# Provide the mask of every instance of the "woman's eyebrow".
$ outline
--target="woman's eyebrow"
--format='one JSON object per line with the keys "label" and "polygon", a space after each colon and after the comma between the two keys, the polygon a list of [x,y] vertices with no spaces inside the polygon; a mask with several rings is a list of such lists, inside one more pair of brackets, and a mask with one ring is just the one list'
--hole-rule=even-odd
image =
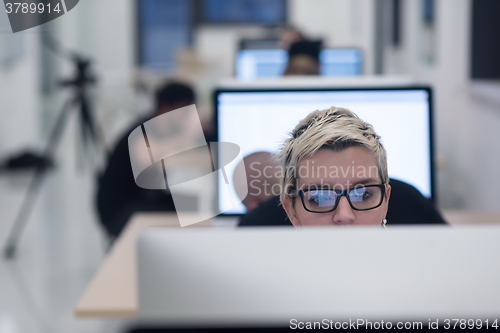
{"label": "woman's eyebrow", "polygon": [[[300,188],[304,189],[306,188],[327,189],[332,189],[337,186],[345,187],[344,186],[346,185],[338,183],[337,184],[323,183],[325,182],[321,183],[313,183],[305,184]],[[360,185],[365,185],[369,183],[379,183],[379,180],[372,178],[363,178],[365,179],[356,180],[355,182],[351,183],[353,186]]]}
{"label": "woman's eyebrow", "polygon": [[375,179],[371,178],[364,178],[366,179],[362,179],[357,181],[352,184],[357,185],[364,185],[368,183],[378,183],[379,181]]}
{"label": "woman's eyebrow", "polygon": [[301,187],[303,189],[311,188],[318,189],[333,189],[334,186],[330,185],[332,184],[324,183],[309,183],[311,184],[306,184]]}

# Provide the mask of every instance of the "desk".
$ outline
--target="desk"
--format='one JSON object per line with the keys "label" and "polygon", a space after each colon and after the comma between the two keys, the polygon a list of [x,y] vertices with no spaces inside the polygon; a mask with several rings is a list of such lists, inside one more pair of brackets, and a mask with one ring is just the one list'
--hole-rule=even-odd
{"label": "desk", "polygon": [[500,213],[477,212],[471,211],[467,211],[451,210],[449,211],[443,211],[442,213],[443,217],[449,224],[454,225],[468,225],[491,224],[500,224]]}
{"label": "desk", "polygon": [[[140,233],[146,228],[159,227],[180,228],[176,214],[162,213],[144,214],[137,214],[133,216],[120,237],[116,240],[97,272],[76,306],[75,313],[77,317],[98,317],[121,318],[134,317],[138,308],[137,299],[136,250],[135,244]],[[210,227],[214,224],[209,221],[205,221],[187,227]]]}
{"label": "desk", "polygon": [[[138,305],[135,244],[139,235],[144,229],[152,227],[165,227],[178,228],[179,224],[175,214],[157,213],[159,214],[135,214],[121,236],[115,243],[88,287],[75,307],[75,315],[80,318],[91,317],[116,318],[130,318],[136,316]],[[500,224],[500,213],[469,212],[459,211],[444,211],[443,216],[451,225],[482,224]],[[224,226],[210,221],[205,221],[188,227],[207,227]],[[225,226],[228,227],[235,226],[229,222]]]}

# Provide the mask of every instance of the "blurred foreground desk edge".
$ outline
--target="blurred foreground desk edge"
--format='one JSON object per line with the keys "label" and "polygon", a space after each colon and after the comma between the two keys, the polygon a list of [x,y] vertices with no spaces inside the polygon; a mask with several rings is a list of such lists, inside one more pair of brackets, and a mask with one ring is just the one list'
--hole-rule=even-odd
{"label": "blurred foreground desk edge", "polygon": [[[134,215],[124,231],[115,243],[75,307],[75,315],[80,318],[100,317],[105,318],[130,318],[136,316],[138,309],[137,276],[136,242],[139,235],[144,229],[152,227],[179,227],[179,223],[175,214],[155,213],[157,214],[140,214]],[[443,217],[452,225],[500,224],[500,213],[473,212],[461,211],[443,211]],[[207,221],[193,225],[197,227],[205,227],[212,226],[211,221]]]}
{"label": "blurred foreground desk edge", "polygon": [[[136,315],[138,307],[136,261],[136,243],[138,236],[144,230],[151,227],[180,227],[176,214],[168,213],[146,213],[134,215],[119,238],[115,242],[77,304],[74,311],[76,316],[81,318],[88,317],[129,318]],[[206,227],[212,225],[208,220],[193,226],[199,227]]]}

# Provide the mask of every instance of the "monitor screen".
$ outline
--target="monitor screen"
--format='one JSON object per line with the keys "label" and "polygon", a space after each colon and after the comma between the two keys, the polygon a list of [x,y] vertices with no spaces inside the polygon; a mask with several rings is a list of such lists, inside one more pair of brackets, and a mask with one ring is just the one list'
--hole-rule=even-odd
{"label": "monitor screen", "polygon": [[363,74],[363,55],[361,51],[357,49],[325,49],[320,52],[319,58],[320,60],[320,72],[322,76],[358,76]]}
{"label": "monitor screen", "polygon": [[[387,151],[388,161],[389,177],[401,180],[415,186],[426,198],[433,198],[431,111],[431,88],[367,88],[365,89],[333,89],[299,90],[295,89],[258,91],[254,90],[220,90],[215,93],[218,142],[230,142],[240,145],[242,157],[261,151],[276,153],[291,131],[310,112],[335,106],[347,108],[354,112],[362,119],[373,125],[375,130],[382,138],[382,142]],[[219,211],[229,214],[244,214],[246,210],[242,203],[235,207],[226,191],[218,191],[218,199]],[[226,165],[225,170],[231,181],[237,162]],[[219,179],[218,189],[225,185],[223,179]],[[229,186],[234,192],[234,185]]]}
{"label": "monitor screen", "polygon": [[236,61],[236,77],[242,79],[248,79],[272,77],[277,77],[282,76],[288,61],[288,55],[286,51],[281,49],[256,49],[252,50],[242,50],[238,53]]}
{"label": "monitor screen", "polygon": [[[246,80],[251,79],[282,76],[288,61],[288,53],[282,49],[244,49],[239,51],[236,60],[235,74],[237,78]],[[323,76],[358,76],[363,74],[363,53],[358,49],[324,49],[319,53],[320,67],[320,74]]]}
{"label": "monitor screen", "polygon": [[142,0],[137,2],[137,24],[138,60],[141,67],[151,70],[172,71],[176,68],[176,62],[175,57],[178,51],[189,48],[191,45],[193,29],[193,21],[191,16],[194,6],[192,1],[180,0],[172,0],[168,1],[160,0]]}
{"label": "monitor screen", "polygon": [[227,24],[244,23],[275,25],[286,22],[287,11],[286,0],[201,0],[201,23]]}

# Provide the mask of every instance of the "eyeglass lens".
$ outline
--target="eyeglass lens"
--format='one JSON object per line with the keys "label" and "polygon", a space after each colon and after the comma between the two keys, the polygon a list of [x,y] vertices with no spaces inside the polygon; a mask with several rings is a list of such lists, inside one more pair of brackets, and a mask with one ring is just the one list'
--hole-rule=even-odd
{"label": "eyeglass lens", "polygon": [[[316,189],[303,192],[303,201],[306,208],[311,211],[322,212],[331,210],[335,205],[342,191],[338,191],[325,189]],[[352,189],[348,192],[349,200],[353,208],[361,210],[374,208],[380,204],[383,193],[380,187],[361,187]]]}

